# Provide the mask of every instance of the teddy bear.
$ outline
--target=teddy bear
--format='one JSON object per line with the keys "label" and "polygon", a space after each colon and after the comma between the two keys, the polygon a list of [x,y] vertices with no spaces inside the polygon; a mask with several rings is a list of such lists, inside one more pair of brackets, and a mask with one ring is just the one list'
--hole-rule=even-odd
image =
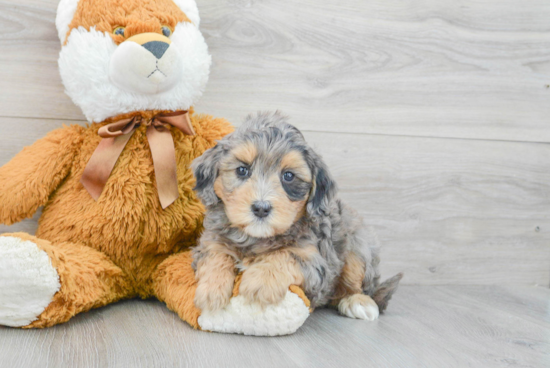
{"label": "teddy bear", "polygon": [[299,287],[291,286],[283,302],[260,309],[244,302],[238,294],[238,277],[232,299],[226,309],[204,314],[193,304],[196,282],[189,250],[201,233],[204,208],[192,190],[196,183],[189,164],[234,128],[225,120],[195,113],[192,106],[202,94],[208,78],[211,60],[206,43],[199,29],[199,16],[195,0],[61,0],[58,7],[56,25],[61,43],[59,69],[66,92],[82,110],[88,122],[87,126],[71,125],[55,130],[22,151],[0,169],[0,223],[9,225],[30,217],[43,205],[36,236],[24,233],[0,235],[0,325],[27,328],[43,328],[66,322],[77,314],[124,299],[156,297],[192,326],[204,330],[255,335],[281,335],[295,332],[309,316],[309,302]]}

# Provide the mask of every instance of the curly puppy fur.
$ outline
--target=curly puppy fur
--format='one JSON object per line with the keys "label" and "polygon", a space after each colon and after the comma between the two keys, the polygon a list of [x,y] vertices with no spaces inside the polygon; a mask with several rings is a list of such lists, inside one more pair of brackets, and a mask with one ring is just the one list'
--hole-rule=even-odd
{"label": "curly puppy fur", "polygon": [[321,157],[309,147],[300,131],[286,122],[287,118],[276,112],[249,116],[240,128],[225,137],[192,163],[197,182],[195,190],[207,208],[204,224],[205,230],[193,254],[198,284],[195,300],[196,305],[203,310],[215,310],[224,307],[230,299],[236,272],[244,270],[239,293],[250,301],[265,305],[280,302],[291,284],[298,285],[303,288],[313,307],[329,305],[337,306],[342,314],[355,318],[374,319],[384,310],[402,275],[402,273],[379,285],[379,249],[376,242],[367,242],[370,235],[358,214],[336,197],[337,189],[333,179]]}

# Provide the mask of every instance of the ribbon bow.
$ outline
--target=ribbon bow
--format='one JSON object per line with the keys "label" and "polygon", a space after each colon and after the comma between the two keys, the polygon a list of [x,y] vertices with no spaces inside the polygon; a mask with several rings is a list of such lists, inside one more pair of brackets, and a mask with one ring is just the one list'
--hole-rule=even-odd
{"label": "ribbon bow", "polygon": [[148,126],[146,133],[152,155],[160,203],[164,209],[170,205],[179,197],[177,175],[177,171],[174,142],[170,130],[170,126],[174,126],[185,134],[191,135],[195,134],[189,118],[188,111],[178,111],[176,112],[156,115],[151,118],[146,118],[138,116],[113,122],[100,128],[98,134],[103,138],[88,162],[80,181],[93,198],[97,200],[101,194],[121,153],[137,128],[142,125]]}

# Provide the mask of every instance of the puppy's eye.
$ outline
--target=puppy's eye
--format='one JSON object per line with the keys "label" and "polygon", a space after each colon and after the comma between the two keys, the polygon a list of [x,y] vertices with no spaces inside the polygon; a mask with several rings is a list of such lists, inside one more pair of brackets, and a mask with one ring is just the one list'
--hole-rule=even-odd
{"label": "puppy's eye", "polygon": [[115,35],[124,37],[125,35],[125,28],[123,27],[118,27],[113,30],[113,34]]}
{"label": "puppy's eye", "polygon": [[293,181],[295,177],[294,173],[288,171],[284,173],[283,174],[283,180],[286,182],[291,182]]}
{"label": "puppy's eye", "polygon": [[172,33],[172,31],[169,27],[165,26],[164,25],[161,29],[164,36],[166,37],[170,37]]}
{"label": "puppy's eye", "polygon": [[249,173],[249,169],[248,168],[244,166],[241,166],[236,169],[236,173],[238,177],[243,178],[248,177]]}

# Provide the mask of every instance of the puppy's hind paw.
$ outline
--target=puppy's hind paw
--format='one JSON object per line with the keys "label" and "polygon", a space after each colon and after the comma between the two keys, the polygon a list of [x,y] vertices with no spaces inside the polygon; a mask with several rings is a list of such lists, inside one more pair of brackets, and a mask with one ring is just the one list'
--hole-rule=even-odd
{"label": "puppy's hind paw", "polygon": [[372,321],[379,317],[379,309],[377,305],[371,297],[367,295],[361,294],[355,294],[344,298],[339,302],[338,309],[341,314],[347,317]]}

